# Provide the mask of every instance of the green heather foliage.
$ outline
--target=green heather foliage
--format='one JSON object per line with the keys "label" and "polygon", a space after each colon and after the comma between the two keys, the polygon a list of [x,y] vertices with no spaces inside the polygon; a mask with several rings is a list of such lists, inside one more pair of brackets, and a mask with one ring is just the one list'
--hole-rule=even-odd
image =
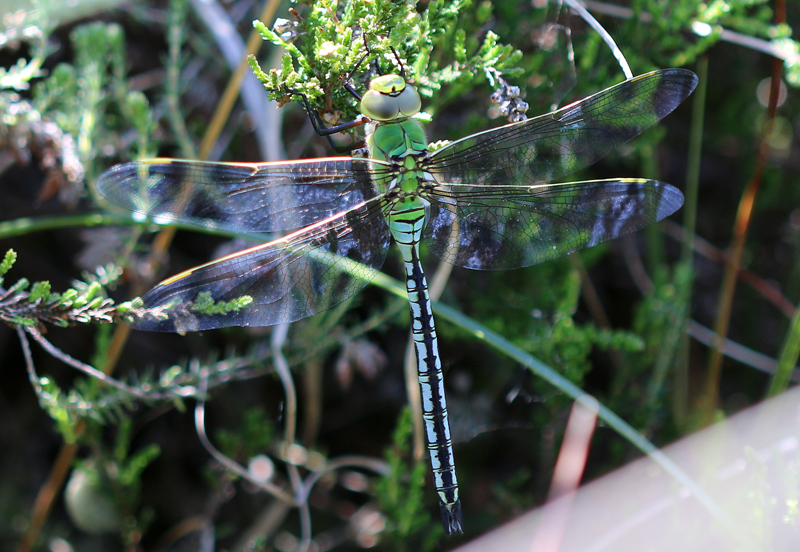
{"label": "green heather foliage", "polygon": [[386,72],[404,70],[408,79],[415,84],[422,96],[431,99],[426,105],[427,113],[434,114],[443,102],[440,92],[443,86],[451,86],[456,96],[475,86],[478,80],[491,79],[493,70],[516,76],[521,70],[516,66],[522,55],[510,46],[498,43],[498,36],[492,32],[480,32],[491,15],[491,3],[483,2],[476,9],[470,0],[429,2],[422,13],[417,12],[414,3],[384,1],[373,3],[348,2],[339,17],[329,17],[336,9],[337,2],[317,2],[297,28],[301,38],[295,44],[289,43],[260,21],[253,24],[265,39],[286,49],[280,69],[263,72],[254,57],[250,58],[251,66],[268,91],[270,99],[292,101],[286,89],[305,94],[311,103],[321,105],[329,113],[340,112],[345,121],[352,119],[358,114],[354,98],[341,86],[362,58],[375,59]]}
{"label": "green heather foliage", "polygon": [[431,523],[429,510],[426,503],[430,493],[425,493],[425,479],[429,470],[426,459],[416,461],[412,460],[412,434],[411,413],[408,408],[403,408],[397,420],[397,425],[393,433],[391,446],[386,449],[385,456],[390,471],[389,475],[380,480],[376,488],[379,504],[389,519],[387,530],[387,539],[393,550],[406,550],[413,546],[415,550],[430,551],[445,532],[439,523]]}
{"label": "green heather foliage", "polygon": [[[63,328],[75,323],[92,323],[103,324],[115,321],[117,309],[113,301],[105,296],[105,287],[113,287],[122,270],[112,264],[106,267],[98,267],[97,274],[84,274],[85,281],[74,281],[73,287],[62,293],[51,292],[51,284],[46,281],[31,283],[26,278],[21,278],[0,294],[0,319],[12,325],[43,328],[42,324],[47,322]],[[16,251],[8,250],[0,266],[0,286],[4,280],[3,276],[11,269],[17,258]]]}

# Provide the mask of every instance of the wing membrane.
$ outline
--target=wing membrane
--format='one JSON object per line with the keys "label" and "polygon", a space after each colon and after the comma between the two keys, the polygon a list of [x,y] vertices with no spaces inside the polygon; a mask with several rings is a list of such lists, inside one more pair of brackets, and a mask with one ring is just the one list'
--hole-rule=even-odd
{"label": "wing membrane", "polygon": [[[164,281],[146,293],[141,299],[143,303],[131,310],[128,321],[134,329],[169,332],[205,330],[230,326],[265,326],[296,321],[336,305],[359,291],[375,274],[383,264],[390,242],[390,234],[383,215],[380,199],[375,199],[275,241],[251,248],[187,271]],[[208,308],[209,299],[215,306]]]}
{"label": "wing membrane", "polygon": [[546,262],[641,229],[675,212],[683,204],[683,194],[671,185],[655,181],[638,179],[619,179],[524,187],[502,186],[476,186],[454,185],[441,187],[430,200],[431,204],[424,236],[429,249],[444,261],[466,268],[484,270],[517,268]]}
{"label": "wing membrane", "polygon": [[341,157],[304,161],[252,164],[238,163],[218,163],[169,159],[152,159],[118,165],[101,175],[97,183],[98,191],[112,203],[137,213],[165,221],[186,223],[197,227],[239,232],[268,232],[296,230],[350,209],[381,194],[371,175],[385,171],[381,162]]}
{"label": "wing membrane", "polygon": [[614,149],[638,135],[675,109],[694,89],[698,80],[692,72],[680,68],[652,72],[626,81],[551,113],[470,136],[455,142],[433,153],[427,168],[440,182],[489,186],[528,185],[548,182],[570,174],[597,161]]}

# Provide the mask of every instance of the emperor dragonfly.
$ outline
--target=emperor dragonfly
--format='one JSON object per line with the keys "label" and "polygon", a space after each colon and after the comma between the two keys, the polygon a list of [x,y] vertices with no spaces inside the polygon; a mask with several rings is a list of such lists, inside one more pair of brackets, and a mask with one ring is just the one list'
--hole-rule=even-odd
{"label": "emperor dragonfly", "polygon": [[270,163],[218,163],[164,159],[144,160],[118,165],[101,175],[96,187],[109,201],[147,217],[232,232],[291,232],[284,236],[173,276],[157,285],[132,306],[127,319],[133,328],[151,331],[198,331],[230,326],[266,326],[296,321],[336,305],[359,291],[380,269],[393,236],[404,261],[428,447],[444,526],[449,534],[463,530],[438,345],[427,286],[418,251],[422,240],[439,259],[462,267],[481,270],[518,268],[546,262],[640,229],[675,212],[683,203],[682,193],[669,184],[643,179],[620,179],[548,184],[593,163],[653,125],[676,108],[696,88],[697,76],[685,69],[665,69],[636,77],[545,115],[468,136],[431,152],[421,123],[414,117],[422,107],[419,95],[400,75],[385,75],[375,78],[361,101],[361,112],[367,119],[368,159],[341,157]]}

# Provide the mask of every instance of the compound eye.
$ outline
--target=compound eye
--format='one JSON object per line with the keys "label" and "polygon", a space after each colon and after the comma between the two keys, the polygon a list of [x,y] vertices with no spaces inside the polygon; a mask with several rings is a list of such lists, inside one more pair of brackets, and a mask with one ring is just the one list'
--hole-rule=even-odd
{"label": "compound eye", "polygon": [[407,85],[396,99],[400,113],[405,117],[410,117],[418,113],[421,108],[421,99],[417,91],[411,85]]}
{"label": "compound eye", "polygon": [[389,121],[396,118],[399,114],[397,98],[385,95],[375,90],[370,89],[363,95],[360,106],[360,110],[362,114],[374,120],[383,121]]}

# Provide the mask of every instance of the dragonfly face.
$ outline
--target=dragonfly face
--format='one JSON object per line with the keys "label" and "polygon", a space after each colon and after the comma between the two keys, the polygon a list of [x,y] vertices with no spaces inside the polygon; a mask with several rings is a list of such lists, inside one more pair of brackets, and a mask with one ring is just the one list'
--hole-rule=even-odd
{"label": "dragonfly face", "polygon": [[466,268],[484,270],[517,268],[549,261],[640,229],[675,212],[683,203],[682,193],[668,184],[640,178],[549,184],[595,162],[671,113],[693,90],[698,80],[689,70],[667,69],[638,76],[548,114],[465,137],[429,154],[422,126],[412,116],[420,109],[418,93],[395,74],[377,77],[362,101],[363,114],[373,119],[368,138],[370,160],[343,157],[261,164],[215,163],[161,159],[138,161],[113,167],[97,180],[98,191],[113,203],[146,216],[234,232],[290,232],[285,236],[179,274],[154,287],[130,310],[129,323],[136,329],[155,331],[191,331],[233,326],[262,326],[292,322],[334,306],[359,291],[380,269],[393,236],[404,259],[429,452],[445,530],[461,532],[461,516],[436,334],[424,274],[419,259],[419,241],[444,261]]}
{"label": "dragonfly face", "polygon": [[398,75],[390,74],[380,76],[373,79],[370,84],[370,88],[363,96],[360,105],[360,109],[362,114],[376,121],[386,122],[401,118],[407,118],[415,115],[421,110],[421,98],[415,89],[406,83],[404,79]]}

